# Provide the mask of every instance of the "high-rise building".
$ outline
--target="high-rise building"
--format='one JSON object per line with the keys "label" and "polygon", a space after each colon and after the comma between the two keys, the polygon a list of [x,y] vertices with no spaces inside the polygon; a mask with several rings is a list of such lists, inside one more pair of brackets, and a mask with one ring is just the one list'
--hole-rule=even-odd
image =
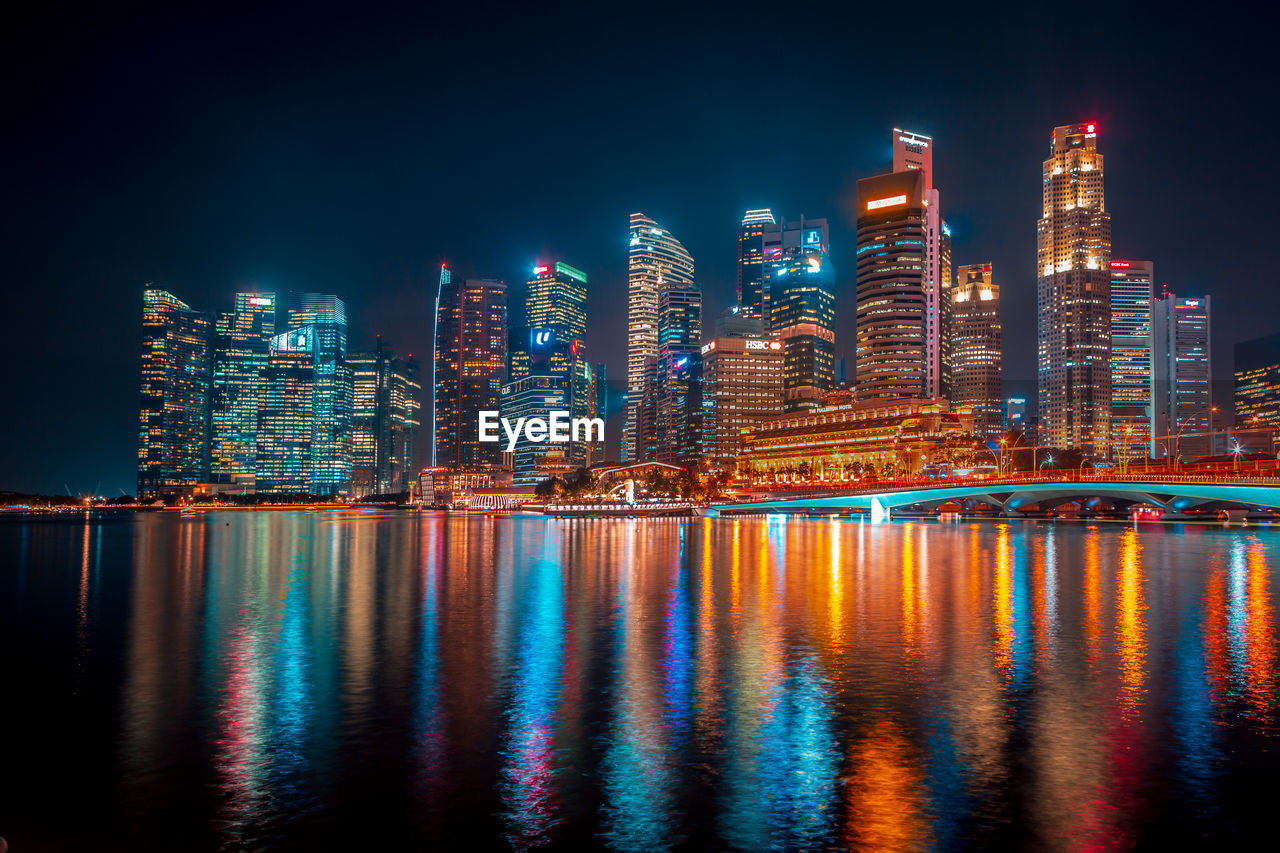
{"label": "high-rise building", "polygon": [[265,400],[270,338],[275,335],[276,301],[273,293],[236,293],[234,311],[221,313],[217,318],[212,356],[210,446],[210,482],[237,485],[245,494],[254,492],[257,454],[257,432],[259,412]]}
{"label": "high-rise building", "polygon": [[1097,125],[1087,123],[1054,128],[1049,158],[1043,162],[1042,215],[1038,223],[1037,361],[1040,441],[1051,446],[1080,448],[1086,453],[1101,454],[1107,445],[1111,429],[1111,351],[1110,282],[1111,240],[1110,217],[1105,208],[1103,155],[1097,151]]}
{"label": "high-rise building", "polygon": [[328,495],[348,491],[352,474],[351,423],[353,408],[353,392],[350,368],[347,362],[347,327],[344,301],[334,295],[314,293],[290,294],[289,330],[311,326],[314,334],[314,400],[312,406],[311,474],[310,483],[312,494]]}
{"label": "high-rise building", "polygon": [[930,375],[927,339],[930,333],[927,270],[929,263],[926,246],[929,223],[923,170],[907,170],[858,180],[855,391],[859,400],[938,397],[938,392],[928,390],[933,383],[940,385],[941,355],[937,373]]}
{"label": "high-rise building", "polygon": [[1149,261],[1112,260],[1110,264],[1111,374],[1112,448],[1116,459],[1125,460],[1145,456],[1149,451],[1151,435],[1150,422],[1152,402],[1153,352],[1152,314],[1153,298],[1153,263]]}
{"label": "high-rise building", "polygon": [[1001,406],[1002,392],[1002,329],[1000,315],[1000,290],[993,277],[991,263],[959,266],[955,286],[951,290],[951,354],[949,360],[952,366],[951,404],[953,408],[967,407],[972,411],[975,433],[989,438],[997,436],[1002,428]]}
{"label": "high-rise building", "polygon": [[703,438],[705,454],[719,461],[733,463],[742,447],[743,429],[758,427],[764,417],[782,412],[783,355],[781,342],[771,339],[765,332],[759,318],[735,316],[718,320],[716,336],[701,348],[703,367]]}
{"label": "high-rise building", "polygon": [[784,362],[783,392],[785,410],[794,411],[820,405],[822,396],[835,386],[834,303],[834,270],[830,258],[829,228],[826,219],[806,219],[802,216],[799,222],[766,225],[763,236],[764,302],[768,306],[767,331],[783,344]]}
{"label": "high-rise building", "polygon": [[374,351],[349,354],[348,360],[353,374],[354,402],[352,436],[353,471],[352,490],[357,495],[394,494],[406,491],[413,466],[413,454],[419,423],[418,415],[420,386],[417,380],[417,362],[410,356],[402,360],[378,338]]}
{"label": "high-rise building", "polygon": [[586,319],[587,279],[585,273],[563,262],[558,261],[548,264],[540,264],[533,269],[533,277],[527,282],[526,323],[530,328],[543,328],[554,325],[563,326],[572,338],[585,339]]}
{"label": "high-rise building", "polygon": [[1152,319],[1153,335],[1153,387],[1152,394],[1154,413],[1153,455],[1176,457],[1211,453],[1213,445],[1210,435],[1214,428],[1214,416],[1211,389],[1210,297],[1184,298],[1165,292],[1153,303]]}
{"label": "high-rise building", "polygon": [[[894,127],[892,134],[893,158],[892,169],[894,173],[914,171],[920,173],[923,183],[922,197],[923,211],[923,279],[924,313],[923,317],[924,377],[922,393],[930,397],[946,396],[948,392],[946,384],[945,344],[947,312],[945,298],[951,286],[950,230],[941,217],[940,194],[934,183],[933,155],[935,143],[931,137]],[[859,214],[867,212],[860,206]]]}
{"label": "high-rise building", "polygon": [[764,302],[763,279],[763,234],[766,226],[777,224],[770,209],[746,210],[738,235],[737,274],[737,303],[742,313],[748,316],[767,317],[767,307]]}
{"label": "high-rise building", "polygon": [[702,372],[700,352],[701,330],[701,291],[696,285],[666,286],[659,295],[658,334],[659,345],[656,355],[646,359],[646,376],[638,413],[636,452],[639,460],[684,464],[695,461],[702,453]]}
{"label": "high-rise building", "polygon": [[1238,343],[1234,347],[1234,412],[1236,429],[1280,428],[1280,332],[1274,334]]}
{"label": "high-rise building", "polygon": [[455,282],[442,270],[436,320],[434,361],[435,367],[434,408],[435,462],[452,470],[469,470],[500,463],[501,443],[480,442],[478,417],[481,410],[499,410],[501,388],[505,371],[507,340],[507,288],[503,282],[489,279],[471,279]]}
{"label": "high-rise building", "polygon": [[[599,394],[598,381],[581,338],[572,337],[568,329],[560,324],[542,328],[518,327],[509,334],[507,382],[501,388],[501,415],[514,424],[519,417],[537,417],[548,419],[553,411],[566,411],[572,419],[597,418]],[[600,442],[588,440],[590,436],[583,432],[581,440],[572,439],[565,443],[530,442],[523,436],[518,439],[513,462],[516,485],[535,483],[562,469],[589,466],[601,451]],[[541,398],[537,389],[547,389]],[[543,462],[552,462],[550,469]]]}
{"label": "high-rise building", "polygon": [[259,409],[256,442],[255,486],[257,493],[298,495],[319,493],[313,486],[315,426],[318,334],[314,326],[304,325],[276,335],[270,339],[264,398]]}
{"label": "high-rise building", "polygon": [[141,366],[137,486],[139,499],[155,497],[164,487],[192,485],[206,479],[208,470],[208,430],[210,374],[210,341],[212,325],[207,317],[168,292],[148,284],[143,294]]}
{"label": "high-rise building", "polygon": [[694,261],[682,244],[671,233],[643,214],[634,212],[630,218],[630,234],[628,258],[628,313],[627,408],[621,445],[621,456],[625,462],[638,458],[636,446],[639,408],[645,392],[646,360],[658,355],[658,330],[659,294],[667,288],[694,285]]}
{"label": "high-rise building", "polygon": [[439,330],[441,298],[445,295],[445,288],[451,285],[451,272],[445,263],[441,263],[436,296],[434,301],[431,319],[433,332],[429,394],[430,436],[429,468],[438,468],[438,445],[437,438],[441,424],[437,414],[437,368],[439,360]]}

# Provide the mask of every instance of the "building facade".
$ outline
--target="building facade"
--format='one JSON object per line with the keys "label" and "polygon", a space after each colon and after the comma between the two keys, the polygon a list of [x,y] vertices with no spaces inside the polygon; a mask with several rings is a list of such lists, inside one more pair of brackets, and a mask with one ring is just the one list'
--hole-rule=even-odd
{"label": "building facade", "polygon": [[1153,374],[1154,370],[1152,321],[1154,273],[1152,261],[1113,260],[1110,264],[1111,360],[1111,440],[1114,458],[1123,461],[1146,455],[1150,450]]}
{"label": "building facade", "polygon": [[[565,375],[529,375],[504,384],[501,390],[501,416],[514,425],[521,419],[539,418],[549,423],[553,411],[569,411],[571,407],[571,379]],[[530,441],[522,434],[508,460],[512,473],[512,484],[518,487],[533,486],[555,473],[585,465],[585,443],[574,444]]]}
{"label": "building facade", "polygon": [[950,293],[951,353],[949,360],[952,368],[951,403],[953,408],[968,407],[973,414],[975,432],[987,438],[997,437],[1002,429],[1001,403],[1002,397],[1002,330],[1000,314],[1000,289],[993,276],[991,263],[958,266],[956,282]]}
{"label": "building facade", "polygon": [[647,360],[658,355],[659,296],[667,287],[694,286],[694,260],[677,238],[653,220],[641,213],[633,213],[630,218],[630,232],[628,256],[628,307],[627,404],[620,450],[623,462],[637,460],[637,439],[639,409],[645,393]]}
{"label": "building facade", "polygon": [[767,316],[767,307],[764,302],[763,275],[763,234],[766,226],[776,225],[775,219],[770,209],[746,210],[738,235],[737,274],[737,304],[744,315],[762,318]]}
{"label": "building facade", "polygon": [[348,358],[353,377],[354,401],[352,434],[353,460],[352,490],[357,496],[395,494],[407,491],[413,468],[413,456],[419,427],[420,391],[417,362],[411,357],[398,357],[378,336],[375,349],[371,352],[351,353]]}
{"label": "building facade", "polygon": [[947,308],[945,300],[951,285],[950,232],[941,217],[940,194],[934,183],[933,157],[934,142],[931,137],[894,127],[892,134],[893,158],[892,169],[894,173],[913,171],[920,173],[923,182],[922,203],[924,208],[923,225],[923,280],[924,312],[923,319],[924,379],[921,393],[926,397],[947,396],[946,331]]}
{"label": "building facade", "polygon": [[533,269],[533,274],[527,283],[526,310],[526,324],[533,328],[543,328],[555,325],[563,327],[572,338],[584,339],[586,331],[587,276],[583,272],[561,261],[546,264],[540,264]]}
{"label": "building facade", "polygon": [[702,293],[696,285],[665,287],[659,297],[658,334],[659,347],[656,354],[645,361],[645,381],[637,413],[637,458],[642,461],[658,461],[670,464],[690,464],[701,457],[703,438],[701,336]]}
{"label": "building facade", "polygon": [[760,426],[747,434],[739,468],[739,478],[750,483],[791,482],[845,482],[861,478],[872,471],[882,475],[917,474],[926,467],[956,459],[957,453],[973,455],[972,418],[968,412],[952,412],[946,400],[909,399],[854,401],[851,391],[835,391],[828,395],[817,409],[766,417]]}
{"label": "building facade", "polygon": [[1208,296],[1188,298],[1165,292],[1153,304],[1153,387],[1152,394],[1154,413],[1152,452],[1158,458],[1210,454],[1213,447],[1211,434],[1215,428],[1211,386],[1210,300]]}
{"label": "building facade", "polygon": [[759,426],[763,419],[782,412],[783,355],[781,342],[770,338],[757,318],[755,330],[730,334],[719,334],[702,346],[704,419],[703,432],[705,454],[720,463],[733,464],[742,448],[744,430]]}
{"label": "building facade", "polygon": [[1238,343],[1234,347],[1234,413],[1236,429],[1280,428],[1280,332],[1264,337]]}
{"label": "building facade", "polygon": [[169,292],[148,284],[143,294],[137,490],[139,499],[154,498],[164,487],[181,487],[198,483],[207,479],[209,442],[210,346],[213,328],[208,315],[198,312]]}
{"label": "building facade", "polygon": [[[560,324],[542,328],[519,327],[511,331],[508,348],[508,380],[501,388],[501,415],[514,423],[520,417],[548,418],[553,410],[567,411],[573,419],[590,419],[598,416],[600,395],[599,380],[581,338],[572,337],[568,329]],[[603,453],[603,442],[586,437],[566,443],[529,442],[523,435],[519,438],[512,463],[517,486],[533,484],[555,473],[546,463],[553,459],[561,461],[560,469],[590,466]],[[537,389],[547,389],[540,398]]]}
{"label": "building facade", "polygon": [[252,493],[255,489],[258,415],[265,400],[271,338],[275,335],[276,301],[274,293],[236,293],[233,311],[222,313],[217,317],[212,355],[210,441],[210,482],[237,486],[242,493]]}
{"label": "building facade", "polygon": [[783,394],[785,408],[791,412],[820,405],[822,396],[835,387],[835,324],[834,271],[830,258],[829,228],[826,219],[804,219],[799,221],[765,226],[763,236],[764,301],[768,308],[766,322],[769,333],[783,345],[784,361]]}
{"label": "building facade", "polygon": [[506,366],[507,334],[507,287],[502,281],[488,279],[470,279],[455,281],[442,269],[438,295],[435,338],[433,403],[434,423],[434,463],[452,470],[474,469],[500,463],[500,444],[479,441],[478,420],[480,410],[498,410]]}
{"label": "building facade", "polygon": [[331,294],[299,293],[290,295],[288,329],[311,327],[314,339],[314,400],[312,406],[311,470],[310,485],[312,494],[328,495],[346,492],[350,488],[352,470],[351,423],[353,408],[353,390],[351,372],[347,360],[347,327],[345,305],[341,299]]}
{"label": "building facade", "polygon": [[924,398],[931,382],[929,368],[929,316],[927,239],[929,227],[924,174],[921,170],[907,170],[857,181],[857,258],[855,387],[859,400]]}
{"label": "building facade", "polygon": [[317,377],[317,334],[314,327],[307,325],[272,336],[270,343],[264,397],[258,413],[255,474],[255,491],[262,494],[301,495],[317,493],[313,486],[315,429],[314,424]]}
{"label": "building facade", "polygon": [[1056,127],[1052,133],[1050,157],[1043,162],[1042,214],[1037,227],[1037,367],[1041,442],[1054,446],[1079,448],[1090,454],[1104,454],[1111,431],[1111,339],[1110,294],[1111,222],[1105,206],[1103,156],[1098,150],[1096,124],[1088,123]]}

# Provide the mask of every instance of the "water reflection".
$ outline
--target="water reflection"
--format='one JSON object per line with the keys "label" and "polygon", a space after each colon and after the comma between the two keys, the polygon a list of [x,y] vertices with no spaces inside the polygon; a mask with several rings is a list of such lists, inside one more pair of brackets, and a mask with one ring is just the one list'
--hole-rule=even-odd
{"label": "water reflection", "polygon": [[[1061,849],[1131,846],[1190,832],[1226,837],[1263,824],[1263,815],[1223,793],[1276,772],[1276,530],[1002,522],[955,524],[766,519],[563,522],[418,514],[226,513],[193,518],[141,515],[106,539],[99,519],[57,528],[0,527],[4,588],[21,631],[39,638],[50,601],[67,626],[67,641],[5,648],[67,672],[84,709],[115,726],[103,797],[117,804],[112,831],[135,847],[299,848],[360,840],[372,825],[404,846],[606,847],[612,849],[916,849],[1009,846]],[[88,684],[105,681],[115,658],[122,676],[109,708],[93,708]],[[7,724],[40,733],[39,703],[5,711]],[[0,800],[30,809],[31,795],[6,782]],[[157,826],[154,815],[171,812],[182,819]]]}

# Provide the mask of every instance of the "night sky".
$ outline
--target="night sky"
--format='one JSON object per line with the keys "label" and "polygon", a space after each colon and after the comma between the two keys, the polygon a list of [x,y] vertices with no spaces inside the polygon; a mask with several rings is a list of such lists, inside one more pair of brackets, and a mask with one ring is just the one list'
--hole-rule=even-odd
{"label": "night sky", "polygon": [[624,377],[627,217],[641,210],[672,230],[695,256],[707,323],[733,299],[737,224],[748,206],[830,220],[838,288],[837,351],[852,362],[854,237],[851,200],[856,179],[887,170],[893,125],[935,136],[935,183],[954,236],[954,262],[993,262],[1004,300],[1006,391],[1033,390],[1035,226],[1040,204],[1040,171],[1053,125],[1098,121],[1115,258],[1154,259],[1158,282],[1179,293],[1213,295],[1214,374],[1230,377],[1232,342],[1280,330],[1274,251],[1280,222],[1270,186],[1277,118],[1270,28],[1241,14],[1181,16],[1167,3],[1146,12],[1027,4],[1007,13],[980,4],[855,6],[778,3],[696,11],[652,3],[483,7],[476,3],[375,14],[358,5],[216,4],[199,11],[170,4],[93,9],[31,4],[5,26],[4,309],[0,313],[5,412],[0,440],[0,489],[134,492],[141,285],[152,280],[200,309],[227,310],[236,289],[312,290],[339,294],[348,304],[351,349],[366,348],[380,332],[395,348],[430,354],[430,300],[443,259],[459,274],[523,283],[535,261],[563,258],[590,278],[588,346],[618,381]]}

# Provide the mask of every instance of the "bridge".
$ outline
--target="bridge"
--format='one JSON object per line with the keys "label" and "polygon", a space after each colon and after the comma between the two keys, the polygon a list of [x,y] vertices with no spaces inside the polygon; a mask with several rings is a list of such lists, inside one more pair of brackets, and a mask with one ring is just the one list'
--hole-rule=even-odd
{"label": "bridge", "polygon": [[1242,508],[1280,510],[1280,479],[1272,477],[1109,475],[1081,475],[1069,477],[1026,477],[965,481],[882,484],[833,492],[767,498],[763,500],[708,507],[704,514],[713,516],[749,512],[853,511],[868,513],[874,521],[889,517],[897,510],[929,511],[948,503],[984,503],[1012,516],[1033,508],[1047,509],[1067,503],[1100,500],[1121,508],[1144,503],[1175,513],[1196,509]]}

